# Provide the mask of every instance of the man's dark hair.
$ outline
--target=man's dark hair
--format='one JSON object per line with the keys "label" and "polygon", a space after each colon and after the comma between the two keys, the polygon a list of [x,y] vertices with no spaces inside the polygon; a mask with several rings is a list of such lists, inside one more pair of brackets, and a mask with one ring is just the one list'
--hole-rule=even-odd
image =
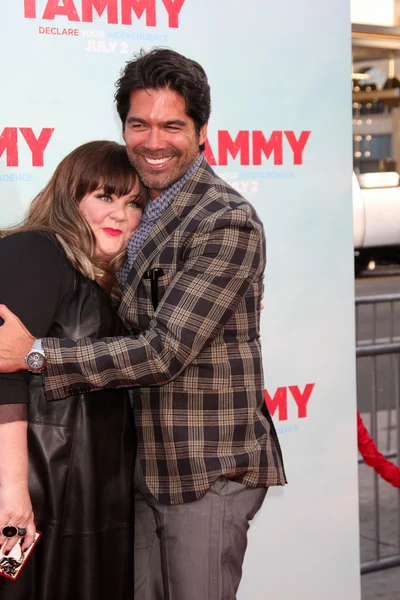
{"label": "man's dark hair", "polygon": [[[147,52],[142,50],[130,61],[126,65],[121,74],[120,78],[116,83],[117,90],[115,94],[115,99],[118,113],[124,127],[129,110],[131,93],[140,89],[157,89],[168,88],[178,93],[184,98],[186,107],[185,112],[194,122],[197,134],[199,134],[201,127],[208,122],[211,110],[210,89],[205,71],[200,64],[172,50],[161,48],[156,48]],[[200,145],[200,151],[204,151],[206,144]]]}

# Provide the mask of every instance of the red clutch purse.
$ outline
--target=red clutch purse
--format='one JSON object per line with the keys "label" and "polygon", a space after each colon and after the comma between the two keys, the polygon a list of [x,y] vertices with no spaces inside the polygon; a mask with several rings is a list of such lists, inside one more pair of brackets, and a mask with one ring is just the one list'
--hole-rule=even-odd
{"label": "red clutch purse", "polygon": [[7,556],[4,555],[2,549],[0,549],[0,575],[14,581],[17,579],[23,567],[31,554],[41,535],[41,532],[37,531],[35,537],[34,541],[28,549],[23,553],[21,546],[21,541],[17,543]]}

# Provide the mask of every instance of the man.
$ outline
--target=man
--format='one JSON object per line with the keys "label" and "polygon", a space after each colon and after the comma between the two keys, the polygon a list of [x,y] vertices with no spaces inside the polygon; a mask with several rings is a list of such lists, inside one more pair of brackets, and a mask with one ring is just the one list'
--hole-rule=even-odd
{"label": "man", "polygon": [[135,480],[137,499],[136,598],[140,600],[232,600],[240,581],[249,523],[261,506],[269,485],[284,485],[285,477],[278,440],[264,400],[259,325],[265,259],[263,227],[251,205],[213,173],[203,155],[210,112],[210,91],[205,72],[199,64],[171,50],[155,49],[129,62],[117,84],[116,101],[129,157],[149,191],[150,200],[140,227],[129,243],[127,261],[121,270],[121,280],[125,285],[119,313],[133,332],[130,337],[80,341],[48,339],[34,342],[36,353],[30,354],[33,338],[4,306],[0,311],[5,323],[0,330],[0,369],[4,372],[25,368],[24,356],[28,353],[28,363],[35,359],[41,368],[41,343],[45,358],[44,383],[48,401],[101,388],[132,387],[140,457],[136,465]]}

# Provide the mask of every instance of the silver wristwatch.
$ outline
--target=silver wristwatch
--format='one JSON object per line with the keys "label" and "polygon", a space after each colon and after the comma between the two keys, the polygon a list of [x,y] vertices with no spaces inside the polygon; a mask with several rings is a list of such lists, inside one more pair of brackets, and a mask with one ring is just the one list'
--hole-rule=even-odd
{"label": "silver wristwatch", "polygon": [[30,351],[26,356],[25,359],[28,371],[32,373],[41,373],[45,369],[46,365],[46,360],[41,339],[39,338],[34,341],[34,342]]}

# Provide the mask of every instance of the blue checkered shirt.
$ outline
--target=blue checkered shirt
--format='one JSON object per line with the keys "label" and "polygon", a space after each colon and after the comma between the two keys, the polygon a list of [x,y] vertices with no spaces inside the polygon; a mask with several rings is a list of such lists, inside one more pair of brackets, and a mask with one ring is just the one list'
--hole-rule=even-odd
{"label": "blue checkered shirt", "polygon": [[125,284],[134,261],[139,251],[151,233],[157,221],[163,213],[171,204],[174,198],[202,163],[203,155],[200,155],[181,179],[164,190],[156,199],[149,201],[144,210],[142,218],[139,226],[129,241],[127,249],[127,259],[121,267],[118,273],[118,278],[121,284]]}

